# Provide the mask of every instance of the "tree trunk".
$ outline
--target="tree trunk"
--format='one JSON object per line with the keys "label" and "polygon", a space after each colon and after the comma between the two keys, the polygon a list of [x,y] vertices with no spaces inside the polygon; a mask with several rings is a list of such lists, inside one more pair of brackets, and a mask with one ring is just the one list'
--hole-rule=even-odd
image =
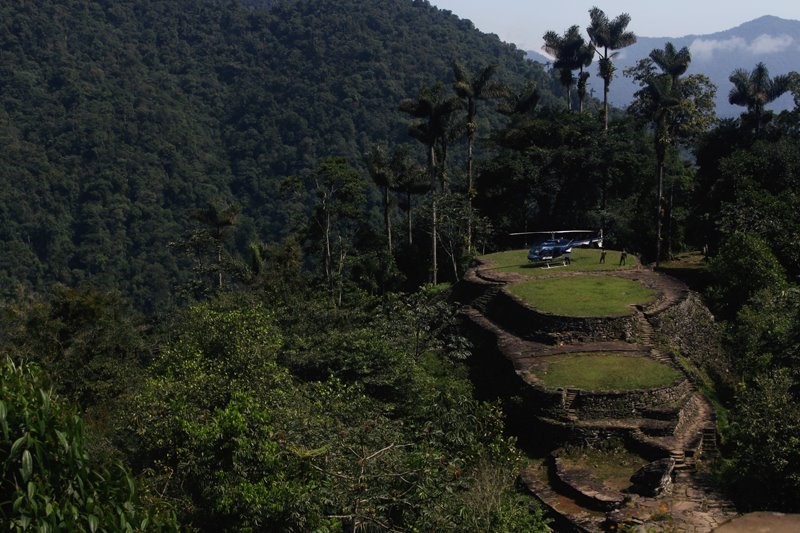
{"label": "tree trunk", "polygon": [[438,284],[437,237],[437,188],[438,188],[436,172],[436,166],[435,145],[431,144],[429,148],[429,152],[428,157],[431,176],[432,194],[432,255],[432,274],[431,278],[434,285]]}
{"label": "tree trunk", "polygon": [[437,193],[435,189],[433,192],[432,209],[432,282],[435,286],[438,282],[437,273],[438,269],[437,256]]}
{"label": "tree trunk", "polygon": [[664,162],[663,156],[659,156],[658,167],[658,189],[657,212],[657,231],[656,254],[655,265],[658,269],[661,255],[661,245],[662,217],[661,208],[663,193],[663,184]]}
{"label": "tree trunk", "polygon": [[671,260],[672,258],[671,238],[672,224],[673,198],[674,198],[674,177],[670,184],[670,194],[667,215],[666,243],[667,247],[666,256],[667,260]]}
{"label": "tree trunk", "polygon": [[347,252],[341,235],[338,235],[339,245],[339,255],[337,269],[336,290],[335,303],[337,307],[341,307],[343,294],[343,272],[347,256]]}
{"label": "tree trunk", "polygon": [[330,214],[323,202],[323,208],[325,211],[325,225],[324,229],[325,249],[325,266],[324,264],[326,279],[330,290],[333,290],[332,281],[332,255],[330,239],[330,225],[331,227]]}
{"label": "tree trunk", "polygon": [[610,79],[604,78],[604,128],[606,132],[608,130],[609,116],[609,110],[608,99],[610,84]]}
{"label": "tree trunk", "polygon": [[467,253],[472,254],[473,213],[472,212],[473,188],[472,163],[473,161],[473,136],[471,133],[468,137],[467,158],[468,190],[467,191],[468,208],[467,227]]}
{"label": "tree trunk", "polygon": [[218,237],[218,245],[217,249],[218,253],[217,261],[218,275],[218,287],[221,292],[223,288],[223,279],[222,256],[222,247],[223,249],[221,238],[221,234]]}
{"label": "tree trunk", "polygon": [[411,211],[412,209],[411,205],[411,201],[412,195],[410,191],[407,194],[407,203],[408,207],[407,214],[407,222],[408,240],[408,244],[411,245],[413,244],[412,219]]}
{"label": "tree trunk", "polygon": [[384,219],[386,230],[388,253],[391,258],[393,253],[392,242],[392,229],[390,211],[389,193],[389,189],[388,185],[385,185],[383,193],[383,197]]}

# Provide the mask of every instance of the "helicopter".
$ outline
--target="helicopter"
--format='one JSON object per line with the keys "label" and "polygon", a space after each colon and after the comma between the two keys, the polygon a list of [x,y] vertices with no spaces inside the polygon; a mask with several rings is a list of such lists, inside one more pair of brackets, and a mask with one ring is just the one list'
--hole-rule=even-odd
{"label": "helicopter", "polygon": [[530,235],[544,236],[546,240],[537,240],[530,249],[527,256],[529,262],[550,268],[554,266],[565,266],[571,263],[571,253],[573,247],[592,247],[603,248],[603,233],[602,229],[598,231],[590,230],[560,230],[512,233],[511,236]]}

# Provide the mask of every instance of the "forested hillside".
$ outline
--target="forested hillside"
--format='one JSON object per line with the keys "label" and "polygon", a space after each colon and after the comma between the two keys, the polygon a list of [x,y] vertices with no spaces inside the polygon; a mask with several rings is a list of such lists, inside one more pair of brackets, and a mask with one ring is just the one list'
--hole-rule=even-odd
{"label": "forested hillside", "polygon": [[285,177],[309,171],[325,156],[342,156],[360,168],[368,144],[406,139],[406,122],[398,111],[398,102],[437,80],[452,80],[452,60],[471,66],[498,64],[497,78],[519,87],[531,80],[546,88],[545,73],[522,60],[523,53],[475,30],[471,25],[422,1],[395,0],[383,1],[247,2],[212,0],[170,2],[73,0],[68,2],[4,3],[0,8],[0,145],[0,178],[3,192],[0,201],[0,285],[4,294],[13,294],[18,284],[42,288],[56,280],[72,286],[88,281],[101,286],[119,288],[150,310],[169,304],[173,285],[186,278],[191,264],[172,243],[190,239],[191,211],[211,203],[239,206],[237,245],[277,239],[294,230],[292,214],[306,213],[309,202],[305,189],[289,195],[280,189]]}

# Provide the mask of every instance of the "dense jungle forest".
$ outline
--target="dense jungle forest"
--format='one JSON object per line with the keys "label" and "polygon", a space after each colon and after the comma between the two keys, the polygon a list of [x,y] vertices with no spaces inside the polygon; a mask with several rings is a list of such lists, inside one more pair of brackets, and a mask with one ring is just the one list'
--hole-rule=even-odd
{"label": "dense jungle forest", "polygon": [[[555,62],[549,67],[525,61],[524,53],[423,0],[99,0],[35,1],[0,4],[0,459],[0,522],[15,530],[373,531],[380,530],[543,531],[548,519],[515,482],[525,454],[505,431],[502,406],[483,400],[470,379],[471,351],[448,293],[476,255],[519,245],[508,234],[537,229],[602,228],[609,247],[627,249],[655,267],[681,251],[705,250],[709,262],[696,286],[716,318],[724,348],[702,368],[718,407],[723,457],[716,478],[742,509],[800,510],[800,107],[775,115],[767,104],[788,91],[800,106],[799,75],[770,76],[767,64],[747,65],[731,73],[730,87],[715,87],[703,75],[685,75],[689,50],[657,49],[628,72],[615,72],[612,53],[635,39],[636,21],[576,13],[575,25],[593,28],[587,41],[573,29],[544,36]],[[594,58],[607,85],[625,74],[642,87],[630,107],[615,110],[587,92],[585,68]],[[715,91],[726,91],[743,112],[738,119],[717,120],[712,104]]]}

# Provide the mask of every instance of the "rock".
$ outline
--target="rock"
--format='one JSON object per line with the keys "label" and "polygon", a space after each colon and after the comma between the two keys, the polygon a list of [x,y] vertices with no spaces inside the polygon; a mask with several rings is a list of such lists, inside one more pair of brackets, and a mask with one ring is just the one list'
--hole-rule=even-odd
{"label": "rock", "polygon": [[644,496],[653,497],[672,492],[672,480],[671,475],[675,465],[675,460],[672,458],[663,458],[645,465],[634,474],[630,479],[633,484],[631,491]]}

